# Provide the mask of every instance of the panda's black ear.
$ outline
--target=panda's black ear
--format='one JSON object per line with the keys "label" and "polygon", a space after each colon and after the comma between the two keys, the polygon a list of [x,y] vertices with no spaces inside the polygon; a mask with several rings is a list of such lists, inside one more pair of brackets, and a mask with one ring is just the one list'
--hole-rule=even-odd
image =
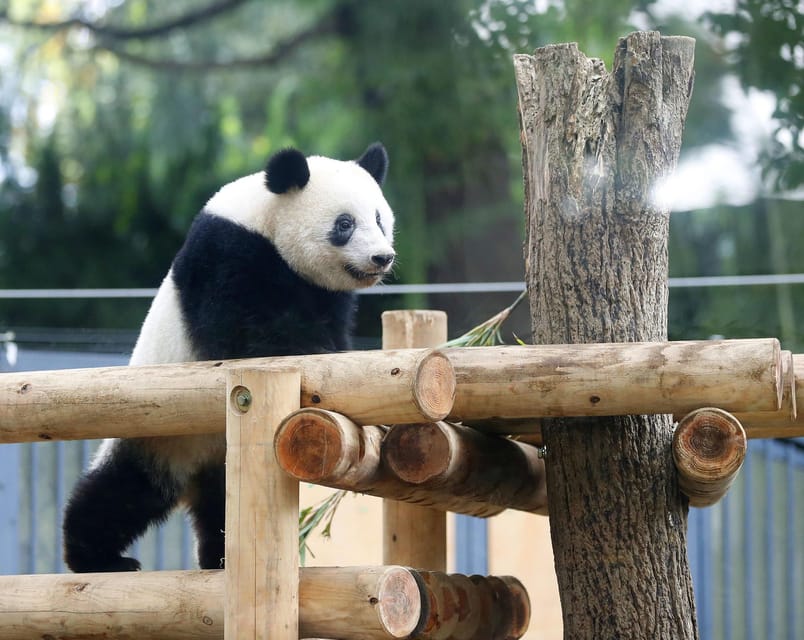
{"label": "panda's black ear", "polygon": [[309,168],[306,157],[299,150],[288,148],[277,152],[269,159],[265,169],[265,182],[267,189],[276,194],[282,194],[293,188],[301,189],[308,183],[310,176]]}
{"label": "panda's black ear", "polygon": [[382,185],[386,176],[389,162],[388,155],[383,145],[379,142],[375,142],[368,147],[362,155],[356,162],[374,178],[379,185]]}

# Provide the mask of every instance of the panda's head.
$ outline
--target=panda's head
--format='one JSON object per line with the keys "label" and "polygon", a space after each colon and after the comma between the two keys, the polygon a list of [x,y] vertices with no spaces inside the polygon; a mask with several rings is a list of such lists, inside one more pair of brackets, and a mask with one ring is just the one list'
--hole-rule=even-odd
{"label": "panda's head", "polygon": [[372,285],[380,281],[390,270],[394,261],[393,236],[394,216],[380,189],[389,164],[384,146],[375,142],[355,161],[341,161],[319,156],[306,157],[296,149],[286,149],[278,152],[269,159],[264,174],[264,186],[272,195],[263,221],[265,234],[294,271],[312,283],[330,290],[351,290]]}
{"label": "panda's head", "polygon": [[319,156],[306,157],[296,149],[283,149],[270,158],[264,171],[240,179],[226,185],[210,199],[205,208],[206,213],[227,218],[265,236],[294,271],[309,282],[332,291],[346,291],[370,286],[380,281],[391,270],[395,256],[393,245],[394,216],[380,189],[389,164],[387,154],[382,144],[374,143],[356,161],[341,161]]}

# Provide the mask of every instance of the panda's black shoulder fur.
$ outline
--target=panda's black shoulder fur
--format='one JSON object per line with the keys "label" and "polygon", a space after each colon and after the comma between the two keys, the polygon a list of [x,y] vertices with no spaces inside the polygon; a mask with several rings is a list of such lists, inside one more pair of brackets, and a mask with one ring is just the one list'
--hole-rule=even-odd
{"label": "panda's black shoulder fur", "polygon": [[194,221],[183,246],[174,260],[172,270],[187,331],[197,357],[203,360],[329,352],[349,349],[356,308],[356,295],[352,292],[333,292],[310,283],[291,270],[269,239],[234,222],[202,211]]}

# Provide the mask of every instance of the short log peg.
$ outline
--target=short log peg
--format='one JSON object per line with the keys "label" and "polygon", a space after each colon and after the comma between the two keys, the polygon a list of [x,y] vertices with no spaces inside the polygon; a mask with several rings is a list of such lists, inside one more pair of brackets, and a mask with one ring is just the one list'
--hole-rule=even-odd
{"label": "short log peg", "polygon": [[725,495],[740,470],[746,454],[747,442],[745,431],[739,421],[728,412],[715,408],[701,408],[690,413],[677,424],[672,443],[673,458],[678,471],[679,487],[689,498],[690,506],[704,507],[713,505]]}

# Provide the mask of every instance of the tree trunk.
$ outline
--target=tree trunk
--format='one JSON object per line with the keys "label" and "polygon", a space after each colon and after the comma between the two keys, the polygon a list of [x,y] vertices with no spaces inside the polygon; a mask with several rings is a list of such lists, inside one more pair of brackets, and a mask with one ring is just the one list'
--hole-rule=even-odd
{"label": "tree trunk", "polygon": [[[659,341],[666,339],[668,210],[654,198],[654,185],[675,168],[692,85],[693,39],[661,36],[654,32],[638,32],[619,41],[611,74],[600,60],[587,59],[573,44],[543,47],[530,56],[516,56],[528,234],[525,255],[534,342],[546,344],[605,342]],[[545,420],[544,433],[552,538],[563,612],[565,638],[691,639],[697,637],[692,586],[686,553],[687,502],[679,491],[671,454],[672,426],[670,415]]]}

